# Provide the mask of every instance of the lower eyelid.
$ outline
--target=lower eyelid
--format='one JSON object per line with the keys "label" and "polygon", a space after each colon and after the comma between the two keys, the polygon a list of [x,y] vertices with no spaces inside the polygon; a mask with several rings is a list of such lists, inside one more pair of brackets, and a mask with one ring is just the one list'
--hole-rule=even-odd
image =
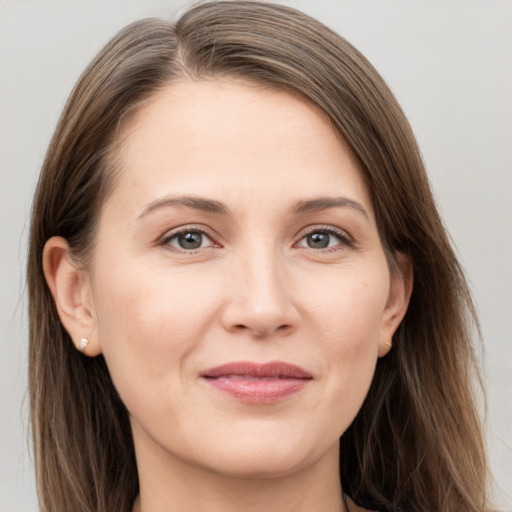
{"label": "lower eyelid", "polygon": [[[218,243],[214,237],[205,230],[198,227],[191,226],[191,227],[178,228],[177,230],[166,234],[158,241],[159,245],[165,246],[165,245],[173,247],[169,242],[182,234],[193,232],[201,233],[209,242],[207,246],[189,250],[176,247],[176,250],[189,253],[202,249],[217,247],[222,247],[222,245]],[[339,245],[351,246],[355,245],[351,237],[345,232],[341,230],[337,230],[331,227],[323,227],[319,226],[302,233],[295,245],[311,234],[318,232],[324,233],[336,237],[339,241]],[[336,249],[332,246],[321,249],[315,249],[319,251],[323,250],[326,251]]]}
{"label": "lower eyelid", "polygon": [[345,232],[340,230],[339,231],[331,227],[327,228],[328,227],[318,227],[305,232],[300,236],[299,241],[303,240],[306,237],[314,233],[326,233],[339,239],[340,243],[348,245],[353,245],[353,241],[351,237]]}
{"label": "lower eyelid", "polygon": [[[160,240],[159,244],[164,246],[167,245],[169,246],[171,241],[182,234],[194,232],[197,233],[201,233],[210,243],[209,247],[219,246],[213,237],[203,229],[195,228],[189,228],[179,229],[176,231],[167,234],[163,236]],[[180,249],[184,252],[193,252],[194,250],[193,248],[192,250]],[[207,248],[208,247],[201,247],[195,250]],[[175,249],[180,250],[179,247]]]}

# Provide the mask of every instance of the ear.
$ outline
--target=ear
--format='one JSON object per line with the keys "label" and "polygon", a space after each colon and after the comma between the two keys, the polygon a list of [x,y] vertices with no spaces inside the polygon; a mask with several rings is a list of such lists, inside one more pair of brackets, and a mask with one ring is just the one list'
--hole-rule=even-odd
{"label": "ear", "polygon": [[96,356],[101,352],[97,333],[97,324],[95,316],[89,280],[85,271],[79,268],[72,258],[67,241],[61,237],[52,237],[46,242],[43,252],[43,269],[46,280],[56,305],[57,312],[64,327],[69,334],[76,348],[79,349],[82,338],[87,338],[88,343],[83,352],[89,356]]}
{"label": "ear", "polygon": [[397,265],[391,272],[389,293],[382,321],[378,352],[379,357],[386,355],[392,347],[392,339],[394,334],[406,313],[409,303],[413,287],[413,271],[412,264],[409,257],[403,253],[398,252],[394,254]]}

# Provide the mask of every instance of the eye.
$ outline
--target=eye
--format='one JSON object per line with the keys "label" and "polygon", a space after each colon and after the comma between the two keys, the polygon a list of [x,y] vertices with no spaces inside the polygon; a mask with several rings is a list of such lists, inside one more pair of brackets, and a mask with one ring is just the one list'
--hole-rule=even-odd
{"label": "eye", "polygon": [[213,241],[204,231],[196,229],[185,229],[168,235],[162,242],[162,245],[166,245],[181,251],[191,251],[207,247],[213,247],[216,245]]}
{"label": "eye", "polygon": [[351,245],[350,239],[344,232],[336,230],[333,228],[324,228],[320,229],[314,229],[301,238],[297,245],[300,247],[305,247],[313,249],[329,249],[345,245]]}

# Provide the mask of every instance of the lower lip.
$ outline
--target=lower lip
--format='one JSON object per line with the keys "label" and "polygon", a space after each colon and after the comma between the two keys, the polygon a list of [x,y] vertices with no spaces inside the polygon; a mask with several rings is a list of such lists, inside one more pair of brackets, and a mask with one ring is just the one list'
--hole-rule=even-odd
{"label": "lower lip", "polygon": [[219,377],[215,378],[204,378],[210,385],[222,393],[233,397],[248,403],[274,403],[302,390],[311,379],[291,378],[258,378],[236,377]]}

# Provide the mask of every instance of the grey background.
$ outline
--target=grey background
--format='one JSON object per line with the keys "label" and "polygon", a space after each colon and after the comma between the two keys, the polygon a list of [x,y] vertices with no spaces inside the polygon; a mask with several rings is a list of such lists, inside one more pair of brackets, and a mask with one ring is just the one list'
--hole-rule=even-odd
{"label": "grey background", "polygon": [[[457,1],[407,0],[291,0],[282,2],[306,11],[337,30],[367,55],[387,80],[410,119],[422,149],[443,216],[471,282],[483,326],[488,407],[489,450],[497,484],[496,501],[504,510],[512,510],[512,47],[512,2],[508,0]],[[169,0],[123,1],[48,1],[0,0],[0,396],[0,512],[37,511],[27,424],[26,369],[27,330],[24,273],[28,215],[34,187],[46,147],[68,93],[86,64],[115,32],[130,21],[147,16],[175,17],[186,2]]]}

